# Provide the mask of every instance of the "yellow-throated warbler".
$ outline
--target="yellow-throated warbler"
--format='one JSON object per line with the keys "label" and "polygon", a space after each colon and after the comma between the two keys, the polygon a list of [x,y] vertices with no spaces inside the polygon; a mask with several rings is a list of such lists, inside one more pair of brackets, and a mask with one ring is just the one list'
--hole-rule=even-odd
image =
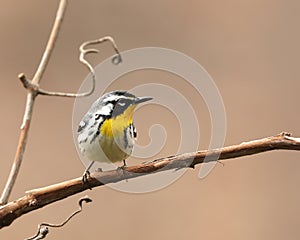
{"label": "yellow-throated warbler", "polygon": [[85,174],[88,172],[94,161],[103,162],[109,162],[114,163],[122,161],[124,163],[123,167],[126,166],[125,159],[131,154],[136,136],[136,130],[133,124],[132,116],[133,117],[134,110],[138,104],[153,99],[149,97],[137,97],[125,91],[114,91],[105,94],[94,102],[89,110],[85,115],[81,121],[78,128],[78,141],[80,152],[91,161],[92,161],[90,165],[86,170]]}

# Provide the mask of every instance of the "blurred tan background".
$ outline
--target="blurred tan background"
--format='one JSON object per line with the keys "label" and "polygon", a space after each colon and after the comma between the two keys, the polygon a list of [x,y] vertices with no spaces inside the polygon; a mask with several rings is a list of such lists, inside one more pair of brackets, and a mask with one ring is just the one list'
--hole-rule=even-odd
{"label": "blurred tan background", "polygon": [[[180,1],[175,0],[153,1],[70,1],[56,48],[41,84],[44,89],[76,92],[88,72],[78,63],[78,47],[81,42],[107,35],[114,36],[121,50],[151,46],[170,48],[183,52],[202,64],[214,79],[222,95],[226,109],[227,119],[226,146],[287,131],[300,137],[298,96],[300,85],[299,79],[300,31],[299,1],[284,0]],[[300,195],[299,191],[300,171],[299,152],[278,151],[226,161],[224,168],[220,163],[208,177],[200,181],[197,177],[199,167],[194,171],[189,169],[182,178],[170,186],[159,191],[140,195],[123,193],[103,187],[74,196],[23,216],[10,226],[0,231],[0,239],[23,239],[34,234],[38,223],[45,222],[60,223],[77,207],[77,200],[86,193],[93,199],[93,203],[85,206],[85,210],[62,229],[52,229],[47,239],[216,239],[299,239]],[[31,78],[39,62],[51,28],[58,1],[45,1],[29,0],[24,2],[14,1],[1,1],[0,16],[0,61],[1,83],[0,91],[1,125],[1,162],[0,186],[2,191],[10,169],[19,135],[19,128],[23,114],[26,93],[16,76],[22,71]],[[36,102],[28,144],[20,174],[10,200],[23,196],[24,191],[69,179],[81,175],[84,169],[75,149],[72,133],[72,119],[73,99],[41,97]],[[158,157],[173,154],[178,144],[178,122],[166,111],[163,119],[159,121],[161,110],[149,107],[136,114],[136,121],[139,128],[141,142],[145,144],[149,141],[147,130],[153,122],[168,123],[168,143]],[[150,71],[145,71],[126,76],[130,83],[120,79],[110,88],[123,89],[144,82],[164,82],[180,89],[182,85],[173,83],[174,76]],[[210,136],[209,116],[204,104],[185,92],[195,104],[197,114],[201,121],[201,149],[206,148]],[[102,54],[92,59],[96,63],[112,54],[112,50],[107,46],[101,46]],[[145,120],[145,115],[154,115]]]}

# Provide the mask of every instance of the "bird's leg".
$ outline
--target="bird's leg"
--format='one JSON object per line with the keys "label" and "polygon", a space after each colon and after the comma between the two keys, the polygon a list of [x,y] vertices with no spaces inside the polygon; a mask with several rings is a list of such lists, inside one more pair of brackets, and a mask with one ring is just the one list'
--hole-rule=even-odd
{"label": "bird's leg", "polygon": [[123,161],[123,165],[122,168],[125,168],[127,166],[125,158]]}
{"label": "bird's leg", "polygon": [[94,163],[94,162],[93,160],[85,170],[82,176],[82,180],[83,184],[88,184],[88,179],[90,178],[90,174],[89,170],[90,170]]}
{"label": "bird's leg", "polygon": [[[123,176],[125,176],[125,172],[126,170],[125,169],[127,166],[125,159],[123,161],[123,165],[117,168],[117,171],[121,170],[119,171],[121,171]],[[126,183],[128,181],[127,177],[126,179],[125,177]]]}
{"label": "bird's leg", "polygon": [[123,161],[123,165],[118,167],[117,169],[119,170],[123,170],[124,171],[127,166],[125,159]]}

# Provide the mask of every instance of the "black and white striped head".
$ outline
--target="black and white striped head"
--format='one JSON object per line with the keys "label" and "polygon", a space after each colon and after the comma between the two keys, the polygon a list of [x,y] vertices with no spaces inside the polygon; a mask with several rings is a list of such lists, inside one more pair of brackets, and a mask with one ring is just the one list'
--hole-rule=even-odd
{"label": "black and white striped head", "polygon": [[124,113],[129,107],[135,106],[141,103],[148,101],[152,99],[151,97],[137,97],[129,92],[123,91],[117,90],[119,91],[113,91],[105,94],[96,101],[92,106],[91,110],[99,113],[99,114],[111,117],[115,117],[119,115]]}
{"label": "black and white striped head", "polygon": [[83,134],[87,128],[90,133],[93,133],[93,128],[95,127],[98,129],[106,119],[115,118],[123,114],[131,118],[133,113],[134,108],[140,103],[153,99],[150,97],[137,97],[125,91],[114,91],[105,94],[94,102],[89,110],[85,115],[79,124],[78,130],[78,134]]}

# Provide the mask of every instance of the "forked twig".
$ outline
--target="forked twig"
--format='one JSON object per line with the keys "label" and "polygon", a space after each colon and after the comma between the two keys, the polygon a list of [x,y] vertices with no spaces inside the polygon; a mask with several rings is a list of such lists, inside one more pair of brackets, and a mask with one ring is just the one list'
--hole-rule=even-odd
{"label": "forked twig", "polygon": [[19,140],[13,164],[5,186],[0,199],[0,205],[6,204],[8,200],[16,180],[22,162],[27,140],[29,130],[30,126],[33,108],[37,91],[38,85],[42,77],[45,70],[55,44],[67,5],[67,0],[61,0],[57,11],[56,16],[54,23],[47,45],[40,63],[32,81],[31,82],[27,80],[24,74],[19,75],[20,80],[21,80],[25,88],[28,90],[26,104]]}
{"label": "forked twig", "polygon": [[54,228],[58,228],[62,227],[66,224],[76,215],[82,211],[82,206],[83,202],[89,203],[92,202],[92,199],[88,198],[90,197],[85,196],[78,201],[79,207],[79,209],[71,214],[65,221],[60,224],[54,224],[46,223],[42,223],[38,225],[38,230],[36,234],[32,237],[25,239],[26,240],[35,240],[44,239],[47,235],[49,232],[49,227]]}

